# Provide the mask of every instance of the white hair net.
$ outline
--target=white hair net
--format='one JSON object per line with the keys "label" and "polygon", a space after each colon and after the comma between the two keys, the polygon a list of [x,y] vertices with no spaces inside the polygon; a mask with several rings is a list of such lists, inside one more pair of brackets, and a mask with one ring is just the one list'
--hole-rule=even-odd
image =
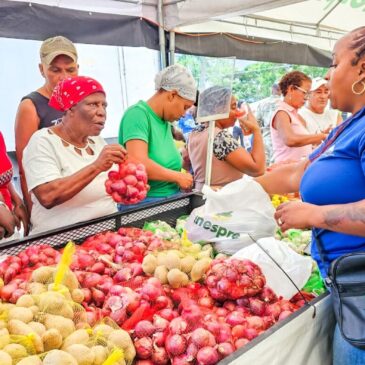
{"label": "white hair net", "polygon": [[197,88],[196,83],[190,71],[186,68],[180,65],[176,64],[166,68],[162,70],[156,75],[155,80],[155,90],[163,89],[167,91],[176,90],[179,96],[185,99],[190,100],[195,102],[196,98]]}

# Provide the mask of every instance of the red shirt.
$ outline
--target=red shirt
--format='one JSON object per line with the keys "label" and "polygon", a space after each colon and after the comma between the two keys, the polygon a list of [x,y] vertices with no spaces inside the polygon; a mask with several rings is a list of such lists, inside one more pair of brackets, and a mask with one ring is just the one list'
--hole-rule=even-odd
{"label": "red shirt", "polygon": [[13,170],[11,161],[7,154],[5,143],[2,133],[0,131],[0,194],[2,194],[3,198],[9,209],[12,209],[12,204],[10,192],[8,186],[12,179],[13,174]]}

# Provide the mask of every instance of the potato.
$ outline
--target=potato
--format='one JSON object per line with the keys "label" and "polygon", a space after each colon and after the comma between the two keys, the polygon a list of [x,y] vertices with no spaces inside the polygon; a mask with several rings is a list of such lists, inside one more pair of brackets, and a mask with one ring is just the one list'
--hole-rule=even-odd
{"label": "potato", "polygon": [[212,260],[211,258],[203,258],[199,260],[194,264],[190,274],[192,281],[198,281],[202,279],[209,268]]}
{"label": "potato", "polygon": [[108,350],[104,347],[100,345],[99,345],[91,347],[91,350],[94,354],[94,361],[93,365],[102,365],[107,358],[108,356]]}
{"label": "potato", "polygon": [[31,277],[31,281],[39,283],[46,284],[52,281],[52,276],[55,270],[53,267],[47,266],[43,266],[33,271]]}
{"label": "potato", "polygon": [[33,312],[34,317],[35,316],[39,313],[39,307],[35,305],[28,308]]}
{"label": "potato", "polygon": [[17,365],[42,365],[42,363],[41,359],[37,356],[31,356],[24,359],[17,363]]}
{"label": "potato", "polygon": [[33,319],[33,313],[31,309],[24,307],[13,307],[8,313],[8,320],[17,319],[23,322],[24,323],[28,323],[32,321]]}
{"label": "potato", "polygon": [[4,320],[0,320],[0,329],[2,329],[7,328],[7,324]]}
{"label": "potato", "polygon": [[167,277],[168,271],[166,267],[167,266],[160,265],[162,266],[157,266],[154,273],[154,277],[155,277],[163,284],[167,284],[168,282]]}
{"label": "potato", "polygon": [[12,359],[10,355],[6,352],[2,351],[0,351],[0,364],[3,365],[12,365]]}
{"label": "potato", "polygon": [[149,275],[153,275],[157,265],[157,261],[156,257],[152,254],[149,254],[145,256],[142,263],[142,268],[145,273]]}
{"label": "potato", "polygon": [[[69,269],[66,273],[62,284],[66,286],[71,292],[75,289],[78,289],[79,287],[79,283],[75,274],[70,270]],[[54,280],[55,275],[54,273],[53,278]]]}
{"label": "potato", "polygon": [[164,252],[160,252],[159,254],[158,252],[157,259],[157,266],[166,266],[166,260],[167,254]]}
{"label": "potato", "polygon": [[126,360],[131,362],[134,358],[136,354],[133,344],[132,340],[127,332],[121,329],[119,330],[115,330],[108,336],[108,340],[110,343],[112,345],[122,349],[124,351]]}
{"label": "potato", "polygon": [[42,336],[45,331],[46,333],[46,329],[45,327],[42,323],[31,321],[33,322],[29,322],[28,325],[29,326],[39,335]]}
{"label": "potato", "polygon": [[41,338],[43,342],[44,347],[44,351],[48,352],[48,351],[61,348],[63,339],[61,335],[58,330],[54,329],[50,329],[45,332],[44,333]]}
{"label": "potato", "polygon": [[44,292],[46,292],[46,286],[41,283],[36,282],[32,282],[28,284],[28,291],[33,295],[38,295]]}
{"label": "potato", "polygon": [[95,357],[94,352],[90,350],[87,346],[80,344],[75,344],[70,346],[65,349],[65,351],[73,356],[76,360],[78,364],[79,365],[93,365]]}
{"label": "potato", "polygon": [[68,353],[60,350],[51,350],[45,357],[43,361],[43,365],[78,365],[78,364],[75,358]]}
{"label": "potato", "polygon": [[175,269],[170,270],[167,275],[168,282],[171,287],[174,288],[178,288],[182,286],[187,285],[189,281],[187,274],[178,269],[175,268]]}
{"label": "potato", "polygon": [[179,269],[180,271],[181,266],[181,262],[180,258],[177,253],[169,251],[166,256],[166,266],[168,270],[175,269]]}
{"label": "potato", "polygon": [[26,307],[28,308],[34,305],[35,305],[35,303],[31,295],[27,294],[20,297],[19,298],[16,303],[16,306],[22,307]]}
{"label": "potato", "polygon": [[181,270],[186,273],[190,273],[192,269],[192,268],[196,261],[195,258],[189,255],[188,255],[181,259]]}
{"label": "potato", "polygon": [[100,325],[96,325],[93,329],[93,334],[96,335],[99,333],[101,333],[104,337],[108,337],[114,330],[114,328],[108,325],[104,324],[98,324]]}
{"label": "potato", "polygon": [[27,356],[28,356],[27,352],[24,346],[17,344],[10,344],[6,346],[5,346],[3,350],[5,352],[9,354],[14,361],[15,364],[17,359],[21,359]]}
{"label": "potato", "polygon": [[89,336],[88,332],[84,329],[80,329],[67,336],[65,339],[62,346],[62,349],[65,349],[70,346],[74,344],[82,344],[86,345],[89,341]]}
{"label": "potato", "polygon": [[219,253],[216,257],[215,255],[215,259],[219,259],[223,258],[224,259],[228,257],[228,256],[222,253]]}
{"label": "potato", "polygon": [[71,294],[72,298],[73,301],[77,303],[82,303],[84,299],[84,294],[82,290],[80,289],[74,289]]}
{"label": "potato", "polygon": [[62,317],[62,316],[47,314],[45,317],[44,322],[46,329],[50,329],[53,328],[58,330],[62,336],[64,338],[65,338],[75,331],[75,327],[74,322],[70,319]]}
{"label": "potato", "polygon": [[34,335],[33,342],[35,349],[36,352],[39,353],[44,352],[43,342],[42,341],[40,336],[36,333],[33,330],[30,326],[18,320],[10,320],[8,323],[8,329],[10,334],[13,335],[21,335],[26,336],[33,332]]}
{"label": "potato", "polygon": [[[10,343],[10,336],[8,330],[5,328],[4,328],[0,330],[0,349],[2,349]],[[0,363],[1,365],[1,361]]]}
{"label": "potato", "polygon": [[39,295],[40,296],[36,298],[36,301],[40,311],[52,314],[56,314],[58,315],[62,308],[65,304],[66,302],[65,297],[61,294],[57,292],[53,292],[51,291],[49,292],[45,292]]}

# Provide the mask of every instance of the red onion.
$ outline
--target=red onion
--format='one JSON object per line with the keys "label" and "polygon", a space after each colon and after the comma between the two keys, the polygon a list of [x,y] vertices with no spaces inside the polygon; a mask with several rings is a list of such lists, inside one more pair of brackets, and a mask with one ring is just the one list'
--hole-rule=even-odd
{"label": "red onion", "polygon": [[253,328],[258,330],[262,330],[264,327],[264,319],[263,321],[262,317],[254,316],[250,316],[252,317],[246,317],[247,327]]}
{"label": "red onion", "polygon": [[234,344],[236,348],[236,349],[240,348],[244,346],[248,343],[249,343],[249,340],[245,338],[241,338],[237,340],[236,340]]}
{"label": "red onion", "polygon": [[293,313],[290,311],[286,310],[282,312],[281,312],[278,319],[279,321],[284,319],[291,315]]}
{"label": "red onion", "polygon": [[149,321],[147,320],[143,320],[139,322],[138,322],[136,326],[135,325],[134,333],[136,336],[140,338],[145,337],[150,337],[156,330],[155,326]]}
{"label": "red onion", "polygon": [[233,345],[229,342],[223,342],[225,343],[221,343],[217,346],[217,350],[220,356],[223,358],[229,355],[235,351],[235,349]]}
{"label": "red onion", "polygon": [[165,347],[168,353],[172,356],[176,356],[181,354],[185,352],[187,346],[185,338],[183,336],[176,334],[169,336],[166,339],[165,343]]}
{"label": "red onion", "polygon": [[264,302],[257,298],[249,298],[249,307],[252,314],[259,316],[263,316],[265,312],[266,307]]}
{"label": "red onion", "polygon": [[178,356],[173,358],[172,361],[172,365],[186,365],[192,362],[193,362],[194,359],[185,354]]}
{"label": "red onion", "polygon": [[163,331],[168,327],[169,323],[169,321],[165,319],[158,315],[154,315],[153,319],[153,323],[156,329],[156,331]]}
{"label": "red onion", "polygon": [[212,347],[203,347],[203,348],[199,350],[197,356],[197,360],[199,365],[212,365],[216,364],[219,360],[219,356],[216,350]]}
{"label": "red onion", "polygon": [[256,337],[258,336],[258,331],[256,329],[252,328],[247,328],[245,329],[244,329],[243,333],[243,337],[249,340],[251,340]]}
{"label": "red onion", "polygon": [[177,317],[172,320],[169,326],[170,333],[175,334],[182,334],[188,332],[188,324],[183,318],[179,317]]}
{"label": "red onion", "polygon": [[82,283],[83,287],[90,288],[94,288],[100,283],[102,278],[101,277],[99,274],[95,273],[87,273]]}
{"label": "red onion", "polygon": [[134,364],[137,365],[153,365],[155,364],[151,361],[153,360],[139,360]]}
{"label": "red onion", "polygon": [[187,348],[186,351],[186,353],[190,358],[195,359],[199,349],[198,348],[194,343],[190,343]]}
{"label": "red onion", "polygon": [[232,328],[232,334],[233,338],[242,338],[244,335],[244,330],[248,327],[244,325],[237,325]]}
{"label": "red onion", "polygon": [[191,339],[194,344],[199,348],[206,347],[208,346],[211,347],[215,346],[216,342],[214,336],[208,331],[202,328],[196,328],[191,334]]}
{"label": "red onion", "polygon": [[142,359],[147,359],[151,357],[152,353],[152,342],[151,338],[147,337],[142,337],[144,338],[140,338],[134,341],[134,345],[136,350],[137,356]]}
{"label": "red onion", "polygon": [[15,283],[11,283],[4,286],[0,289],[0,296],[2,300],[6,302],[9,301],[9,300],[13,293],[17,288],[17,286]]}
{"label": "red onion", "polygon": [[218,343],[226,342],[231,340],[232,335],[230,327],[226,324],[222,324],[221,326],[222,326],[218,334],[217,336],[216,334],[216,339]]}
{"label": "red onion", "polygon": [[218,316],[220,316],[224,317],[228,314],[228,310],[226,308],[222,307],[218,307],[215,311],[217,315]]}
{"label": "red onion", "polygon": [[282,310],[280,304],[278,302],[271,304],[267,305],[265,311],[265,315],[270,316],[277,320]]}
{"label": "red onion", "polygon": [[234,311],[230,313],[229,313],[226,319],[226,322],[232,326],[236,326],[237,325],[242,324],[245,322],[245,318],[243,315],[243,314],[238,311]]}
{"label": "red onion", "polygon": [[150,283],[146,283],[142,288],[141,290],[141,294],[149,299],[149,300],[154,302],[161,293],[161,290],[156,286]]}
{"label": "red onion", "polygon": [[158,346],[162,346],[161,347],[165,345],[166,337],[167,337],[166,332],[166,331],[162,332],[157,332],[153,334],[153,343]]}
{"label": "red onion", "polygon": [[271,288],[267,287],[264,287],[262,291],[259,296],[261,300],[262,300],[267,303],[272,303],[278,300],[277,296],[276,295]]}
{"label": "red onion", "polygon": [[203,307],[208,308],[213,308],[214,304],[214,300],[210,297],[203,297],[199,299],[198,304]]}
{"label": "red onion", "polygon": [[164,365],[168,363],[169,362],[169,358],[167,353],[165,349],[163,347],[159,347],[155,346],[153,350],[152,356],[152,360],[154,364],[159,365]]}

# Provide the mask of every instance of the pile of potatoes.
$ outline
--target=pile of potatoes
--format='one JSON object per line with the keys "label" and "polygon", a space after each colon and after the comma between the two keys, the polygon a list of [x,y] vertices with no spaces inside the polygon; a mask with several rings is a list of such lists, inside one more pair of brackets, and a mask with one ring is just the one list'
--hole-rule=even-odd
{"label": "pile of potatoes", "polygon": [[102,365],[114,350],[121,349],[125,356],[117,361],[114,365],[123,365],[131,363],[135,356],[135,350],[129,334],[114,324],[99,324],[91,328],[87,321],[86,312],[80,304],[84,299],[83,292],[79,289],[77,279],[71,275],[69,279],[64,282],[67,286],[61,285],[54,291],[54,284],[45,285],[36,281],[40,275],[44,283],[44,272],[51,272],[46,268],[39,268],[32,277],[33,282],[28,284],[29,293],[20,297],[16,304],[4,303],[0,304],[0,365]]}
{"label": "pile of potatoes", "polygon": [[168,284],[173,288],[178,288],[187,285],[190,281],[197,282],[203,279],[211,264],[212,247],[208,245],[201,247],[198,243],[190,246],[184,247],[180,250],[169,250],[156,253],[151,253],[145,256],[142,263],[142,268],[145,273],[159,279],[162,284]]}

